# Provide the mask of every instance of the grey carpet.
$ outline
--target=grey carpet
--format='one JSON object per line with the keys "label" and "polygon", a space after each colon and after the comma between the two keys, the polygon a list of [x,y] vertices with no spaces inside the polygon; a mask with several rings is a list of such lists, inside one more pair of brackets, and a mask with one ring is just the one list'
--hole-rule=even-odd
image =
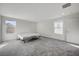
{"label": "grey carpet", "polygon": [[3,47],[4,48],[0,48],[0,56],[78,56],[79,54],[79,48],[76,48],[72,46],[65,42],[63,42],[56,40],[42,37],[38,40],[32,41],[33,42],[28,42],[24,44],[22,41],[18,40],[9,41],[7,46]]}

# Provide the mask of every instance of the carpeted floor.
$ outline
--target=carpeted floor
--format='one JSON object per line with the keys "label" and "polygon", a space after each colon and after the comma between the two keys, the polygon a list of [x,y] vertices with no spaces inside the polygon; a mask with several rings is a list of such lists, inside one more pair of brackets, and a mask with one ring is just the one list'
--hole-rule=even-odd
{"label": "carpeted floor", "polygon": [[56,40],[42,37],[38,40],[36,40],[31,42],[23,43],[22,41],[18,40],[9,41],[6,43],[4,43],[8,45],[2,45],[4,46],[0,48],[0,56],[78,56],[79,54],[79,48],[74,47],[65,42],[63,42]]}

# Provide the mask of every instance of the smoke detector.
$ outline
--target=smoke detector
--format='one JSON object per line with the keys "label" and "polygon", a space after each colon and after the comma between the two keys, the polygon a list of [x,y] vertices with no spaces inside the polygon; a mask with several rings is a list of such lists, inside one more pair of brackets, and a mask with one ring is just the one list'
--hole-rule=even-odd
{"label": "smoke detector", "polygon": [[71,3],[67,3],[63,5],[62,8],[66,8],[71,6]]}

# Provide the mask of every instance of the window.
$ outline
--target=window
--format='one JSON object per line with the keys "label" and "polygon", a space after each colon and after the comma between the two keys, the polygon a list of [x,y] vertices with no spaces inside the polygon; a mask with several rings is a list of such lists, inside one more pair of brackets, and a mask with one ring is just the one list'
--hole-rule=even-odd
{"label": "window", "polygon": [[61,21],[57,21],[55,22],[54,23],[54,33],[59,34],[63,34],[63,22]]}
{"label": "window", "polygon": [[6,33],[15,33],[16,27],[16,21],[12,20],[7,20],[5,21],[6,27]]}

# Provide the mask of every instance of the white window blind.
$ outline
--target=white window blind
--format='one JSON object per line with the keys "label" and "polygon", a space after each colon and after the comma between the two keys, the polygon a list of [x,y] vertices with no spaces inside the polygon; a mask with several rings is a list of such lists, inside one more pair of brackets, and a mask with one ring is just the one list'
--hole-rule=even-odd
{"label": "white window blind", "polygon": [[55,21],[54,24],[54,33],[59,34],[63,34],[63,21]]}

